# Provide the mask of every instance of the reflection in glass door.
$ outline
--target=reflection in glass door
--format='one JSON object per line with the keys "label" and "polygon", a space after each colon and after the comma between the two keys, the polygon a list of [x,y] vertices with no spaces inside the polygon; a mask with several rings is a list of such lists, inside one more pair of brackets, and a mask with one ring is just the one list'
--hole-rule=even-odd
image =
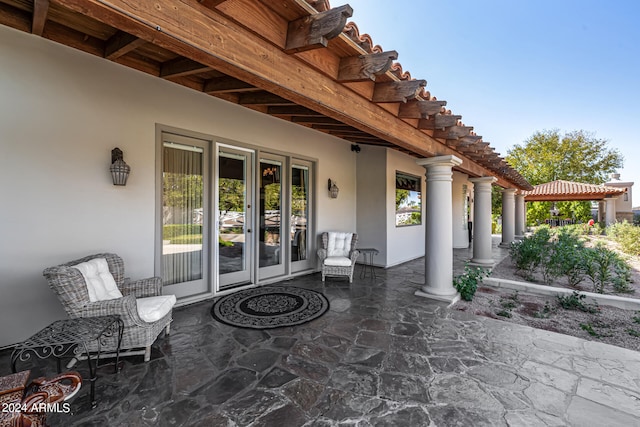
{"label": "reflection in glass door", "polygon": [[283,182],[286,182],[283,175],[284,157],[264,154],[260,158],[259,170],[259,234],[258,243],[259,275],[260,279],[284,274],[284,258],[282,242],[283,230],[283,220],[282,216],[283,208]]}
{"label": "reflection in glass door", "polygon": [[218,153],[217,181],[218,185],[218,230],[217,261],[219,280],[219,291],[251,282],[252,260],[252,211],[251,207],[252,181],[252,152],[221,146]]}
{"label": "reflection in glass door", "polygon": [[161,178],[162,212],[161,231],[162,243],[160,256],[161,276],[165,287],[163,292],[167,294],[175,294],[179,299],[209,292],[207,255],[208,229],[208,171],[208,141],[162,133],[162,173]]}

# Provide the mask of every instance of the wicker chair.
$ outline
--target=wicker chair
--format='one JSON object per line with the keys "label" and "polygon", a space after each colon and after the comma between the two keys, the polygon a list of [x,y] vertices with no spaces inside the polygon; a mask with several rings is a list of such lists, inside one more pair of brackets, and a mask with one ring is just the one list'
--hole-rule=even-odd
{"label": "wicker chair", "polygon": [[322,281],[324,282],[326,276],[345,276],[349,278],[350,284],[353,279],[353,274],[356,261],[359,256],[359,252],[355,249],[358,238],[357,233],[326,232],[321,234],[321,249],[318,250],[317,254],[320,259],[322,267]]}
{"label": "wicker chair", "polygon": [[[150,323],[143,320],[138,313],[136,298],[142,298],[162,295],[162,285],[161,278],[155,277],[134,281],[124,277],[124,262],[117,254],[104,253],[89,256],[54,267],[46,268],[42,274],[47,278],[50,287],[56,294],[70,318],[101,316],[119,314],[124,323],[124,331],[120,350],[130,350],[122,355],[144,354],[144,362],[149,361],[151,346],[156,339],[163,330],[169,335],[172,318],[171,310],[157,321]],[[84,278],[80,271],[72,266],[81,263],[89,261],[96,258],[105,258],[110,272],[123,297],[104,301],[91,302]],[[102,344],[102,349],[106,351],[115,350],[117,345],[116,337],[112,337]],[[141,348],[145,350],[131,350]]]}

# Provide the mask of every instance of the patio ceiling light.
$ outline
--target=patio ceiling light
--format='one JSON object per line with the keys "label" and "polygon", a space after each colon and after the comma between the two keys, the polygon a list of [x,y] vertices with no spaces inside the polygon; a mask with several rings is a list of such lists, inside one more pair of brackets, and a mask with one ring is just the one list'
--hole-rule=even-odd
{"label": "patio ceiling light", "polygon": [[121,186],[125,186],[127,180],[130,173],[130,166],[125,163],[123,159],[123,151],[116,147],[112,150],[111,155],[112,159],[112,163],[110,167],[110,171],[112,175],[113,183],[115,185]]}

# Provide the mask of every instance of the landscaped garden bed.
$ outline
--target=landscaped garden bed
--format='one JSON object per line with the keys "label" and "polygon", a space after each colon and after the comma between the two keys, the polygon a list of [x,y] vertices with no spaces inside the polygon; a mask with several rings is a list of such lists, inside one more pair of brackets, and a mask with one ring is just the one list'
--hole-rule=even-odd
{"label": "landscaped garden bed", "polygon": [[628,242],[626,250],[637,251],[633,241],[628,236],[640,229],[626,223],[607,230],[607,235],[601,235],[599,230],[580,226],[550,230],[546,228],[539,229],[534,235],[513,245],[509,256],[497,265],[491,273],[491,277],[568,289],[574,291],[559,297],[536,295],[511,290],[480,285],[472,300],[457,302],[454,309],[556,332],[611,344],[630,349],[640,351],[640,310],[624,310],[593,302],[591,298],[585,297],[584,292],[594,292],[606,295],[616,295],[628,298],[640,298],[640,256],[624,254],[618,241],[621,235]]}

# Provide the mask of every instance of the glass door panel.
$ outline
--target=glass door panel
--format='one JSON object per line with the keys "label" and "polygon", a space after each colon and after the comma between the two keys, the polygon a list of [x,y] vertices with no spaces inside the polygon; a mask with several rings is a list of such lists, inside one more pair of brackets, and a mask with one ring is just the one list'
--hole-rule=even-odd
{"label": "glass door panel", "polygon": [[313,267],[313,258],[310,254],[313,249],[310,244],[311,216],[310,218],[311,206],[311,163],[294,160],[291,169],[291,201],[290,238],[290,250],[291,270],[294,272]]}
{"label": "glass door panel", "polygon": [[218,155],[218,243],[217,247],[218,259],[219,290],[251,282],[251,248],[253,247],[251,239],[252,216],[251,211],[251,167],[252,153],[234,149],[229,147],[220,147]]}
{"label": "glass door panel", "polygon": [[283,192],[284,172],[283,168],[284,158],[273,155],[265,155],[260,158],[259,170],[259,239],[258,243],[259,275],[261,279],[284,274],[284,261],[282,239],[284,227],[282,214],[283,210]]}
{"label": "glass door panel", "polygon": [[161,275],[165,288],[164,293],[174,294],[178,297],[188,297],[209,291],[207,276],[208,265],[205,258],[208,231],[207,186],[207,176],[206,141],[163,133],[162,140],[162,191],[162,214]]}

